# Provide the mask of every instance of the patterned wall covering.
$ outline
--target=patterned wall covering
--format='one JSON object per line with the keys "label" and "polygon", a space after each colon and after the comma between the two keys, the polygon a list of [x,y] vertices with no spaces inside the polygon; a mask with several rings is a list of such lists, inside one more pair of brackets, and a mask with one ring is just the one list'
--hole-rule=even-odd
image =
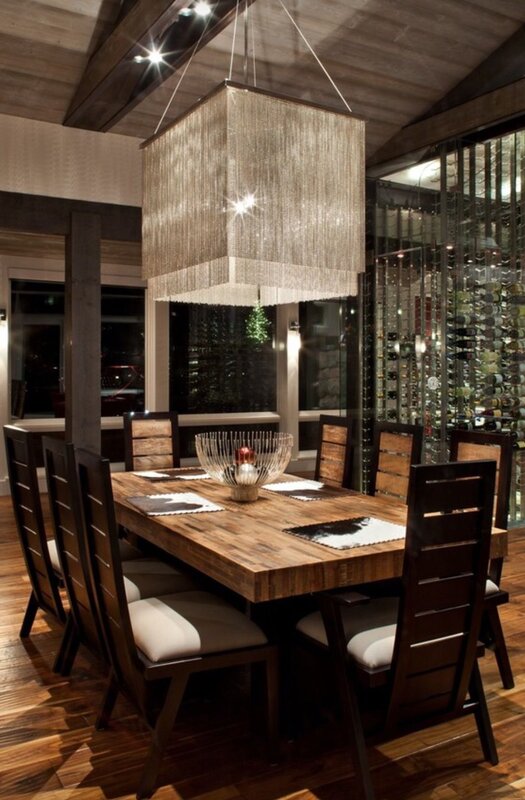
{"label": "patterned wall covering", "polygon": [[0,190],[4,191],[78,199],[88,201],[140,206],[142,201],[140,140],[132,137],[67,128],[54,124],[15,117],[0,115]]}

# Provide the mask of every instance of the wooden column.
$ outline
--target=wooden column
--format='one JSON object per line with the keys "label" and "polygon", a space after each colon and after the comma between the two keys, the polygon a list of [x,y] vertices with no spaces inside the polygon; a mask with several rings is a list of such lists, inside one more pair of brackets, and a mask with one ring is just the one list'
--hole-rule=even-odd
{"label": "wooden column", "polygon": [[101,259],[100,255],[101,221],[99,214],[72,211],[69,232],[66,237],[65,316],[65,388],[66,404],[65,431],[66,441],[72,441],[77,446],[100,453],[101,443],[101,385]]}

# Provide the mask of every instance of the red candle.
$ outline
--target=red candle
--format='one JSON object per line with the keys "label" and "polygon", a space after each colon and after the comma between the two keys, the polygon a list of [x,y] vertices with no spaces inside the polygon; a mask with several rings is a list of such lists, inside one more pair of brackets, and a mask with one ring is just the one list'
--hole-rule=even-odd
{"label": "red candle", "polygon": [[255,461],[255,451],[251,448],[247,446],[243,446],[235,449],[235,464],[253,464]]}

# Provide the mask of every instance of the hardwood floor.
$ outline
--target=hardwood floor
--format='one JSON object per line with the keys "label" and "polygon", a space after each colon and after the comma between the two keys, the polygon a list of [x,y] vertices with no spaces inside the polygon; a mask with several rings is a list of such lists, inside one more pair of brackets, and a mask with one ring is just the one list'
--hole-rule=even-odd
{"label": "hardwood floor", "polygon": [[[17,636],[28,596],[28,584],[16,537],[9,498],[0,498],[0,799],[77,800],[126,800],[133,797],[149,737],[125,701],[119,701],[109,731],[94,732],[93,723],[105,681],[99,665],[82,652],[68,680],[52,674],[51,666],[61,636],[58,626],[39,612],[30,639],[23,643]],[[264,755],[264,741],[253,731],[240,679],[224,674],[193,685],[184,704],[160,778],[166,784],[155,793],[155,800],[351,800],[354,791],[347,756],[333,726],[311,727],[295,743],[283,743],[283,759],[278,767],[270,767]],[[525,615],[525,531],[511,533],[510,556],[505,568],[505,586],[511,593],[512,602],[501,612],[517,686],[509,692],[501,688],[493,654],[487,654],[481,664],[500,760],[496,768],[484,763],[471,718],[403,739],[370,751],[378,800],[457,800],[467,798],[525,798],[525,661],[523,622]]]}

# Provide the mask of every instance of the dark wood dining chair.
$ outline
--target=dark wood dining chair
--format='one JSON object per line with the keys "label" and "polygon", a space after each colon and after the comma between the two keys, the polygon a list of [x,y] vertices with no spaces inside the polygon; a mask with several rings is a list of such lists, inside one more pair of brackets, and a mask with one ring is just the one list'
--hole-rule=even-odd
{"label": "dark wood dining chair", "polygon": [[[63,676],[69,674],[79,647],[82,643],[91,653],[108,661],[88,560],[74,450],[73,444],[51,437],[43,437],[42,442],[50,508],[55,534],[55,540],[70,609],[57,661],[57,667]],[[193,578],[185,572],[156,558],[145,557],[138,551],[131,560],[126,558],[130,551],[129,544],[118,538],[117,547],[123,575],[127,603],[153,595],[171,594],[198,588]]]}
{"label": "dark wood dining chair", "polygon": [[80,643],[105,660],[104,641],[90,576],[84,538],[82,534],[82,517],[73,444],[56,438],[45,436],[42,441],[49,502],[57,549],[62,566],[63,579],[69,603],[69,613],[57,660],[57,667],[63,675],[69,675]]}
{"label": "dark wood dining chair", "polygon": [[5,425],[4,430],[8,472],[12,503],[19,538],[31,586],[31,592],[20,631],[20,637],[24,638],[29,636],[38,609],[49,613],[63,626],[67,620],[60,593],[61,568],[54,539],[47,541],[38,482],[34,434],[17,426]]}
{"label": "dark wood dining chair", "polygon": [[89,559],[111,665],[111,673],[101,712],[96,723],[98,729],[107,726],[117,696],[120,691],[129,698],[152,731],[151,745],[137,792],[137,798],[149,797],[154,790],[164,750],[191,673],[239,665],[263,664],[266,675],[269,744],[273,756],[277,747],[277,648],[269,644],[263,631],[230,603],[207,591],[191,591],[127,603],[117,545],[117,529],[108,461],[86,451],[76,452]]}
{"label": "dark wood dining chair", "polygon": [[414,424],[392,423],[384,421],[377,421],[374,426],[374,434],[370,470],[370,494],[391,497],[406,503],[407,499],[410,469],[411,465],[420,464],[422,456],[423,434],[422,426]]}
{"label": "dark wood dining chair", "polygon": [[180,453],[178,416],[176,412],[147,412],[130,412],[123,415],[125,455],[125,467],[127,471],[134,471],[174,468],[180,466]]}
{"label": "dark wood dining chair", "polygon": [[351,418],[332,415],[325,415],[321,414],[319,418],[319,433],[315,472],[315,479],[331,486],[346,488],[351,488],[352,481],[354,439],[354,422]]}
{"label": "dark wood dining chair", "polygon": [[[374,796],[366,749],[367,738],[374,742],[396,737],[468,714],[474,715],[485,759],[496,765],[498,758],[477,661],[483,650],[478,640],[483,610],[486,573],[489,559],[495,467],[492,461],[411,466],[402,588],[399,598],[379,598],[371,601],[355,592],[320,595],[321,611],[305,616],[297,625],[300,636],[323,649],[331,656],[339,698],[349,729],[359,797],[372,800]],[[380,700],[374,704],[372,698],[380,692]]]}
{"label": "dark wood dining chair", "polygon": [[[511,438],[504,433],[453,429],[450,438],[450,461],[457,461],[477,459],[494,459],[496,463],[496,477],[493,516],[494,526],[507,530],[508,524],[509,502],[510,495],[513,447]],[[503,557],[491,559],[486,587],[484,617],[482,629],[482,638],[494,651],[503,686],[507,689],[514,688],[514,680],[506,643],[499,614],[499,606],[509,601],[509,593],[501,589],[501,580],[503,564]]]}

